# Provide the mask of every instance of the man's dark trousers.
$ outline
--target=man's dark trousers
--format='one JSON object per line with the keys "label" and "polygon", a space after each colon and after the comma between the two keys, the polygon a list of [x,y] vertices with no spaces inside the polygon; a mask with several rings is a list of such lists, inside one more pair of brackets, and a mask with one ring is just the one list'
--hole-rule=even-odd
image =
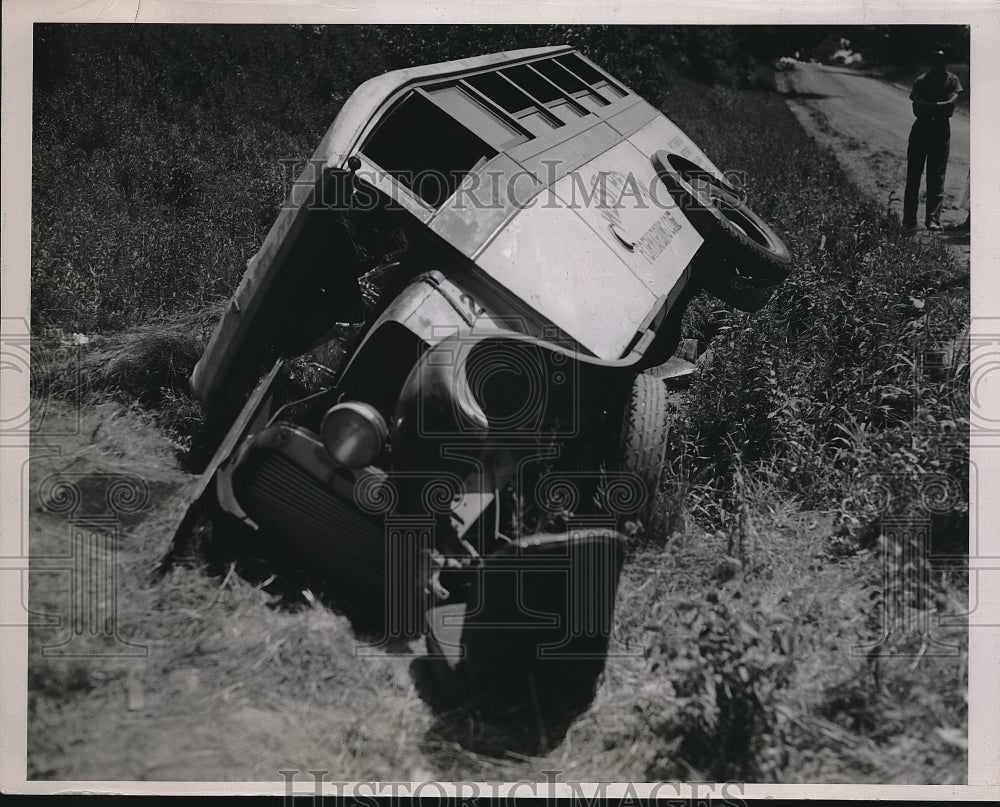
{"label": "man's dark trousers", "polygon": [[927,190],[925,224],[940,223],[940,216],[943,203],[945,175],[950,151],[950,122],[948,117],[918,119],[914,123],[909,137],[907,153],[907,173],[903,209],[903,226],[916,227],[918,201],[921,178],[926,162],[927,178],[926,182]]}

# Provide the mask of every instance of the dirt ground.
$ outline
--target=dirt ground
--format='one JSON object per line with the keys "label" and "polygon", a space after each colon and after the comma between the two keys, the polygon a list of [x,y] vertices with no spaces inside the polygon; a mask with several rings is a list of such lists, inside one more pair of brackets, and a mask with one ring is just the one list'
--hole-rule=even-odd
{"label": "dirt ground", "polygon": [[[649,670],[642,647],[647,615],[687,608],[686,614],[711,613],[704,592],[739,596],[717,582],[726,536],[695,533],[678,537],[668,549],[651,547],[627,564],[619,589],[621,626],[598,695],[590,707],[566,726],[525,724],[500,738],[473,712],[443,706],[431,698],[424,643],[372,650],[345,616],[319,604],[306,588],[295,598],[230,566],[214,574],[194,563],[178,562],[161,575],[155,565],[167,553],[184,492],[196,479],[178,470],[169,440],[135,413],[113,405],[82,410],[57,403],[47,407],[45,432],[35,439],[31,468],[31,606],[37,620],[51,623],[30,631],[28,777],[35,780],[206,781],[271,781],[295,773],[296,792],[311,792],[311,771],[326,772],[326,781],[535,781],[556,770],[563,782],[704,780],[675,752],[686,712]],[[870,551],[832,564],[822,551],[831,530],[829,517],[777,502],[765,528],[766,541],[753,531],[753,555],[769,564],[768,578],[757,580],[755,600],[732,599],[749,617],[768,602],[766,613],[801,613],[806,629],[788,648],[800,660],[794,688],[834,692],[819,716],[799,702],[784,703],[778,715],[787,736],[778,746],[803,782],[961,783],[965,740],[947,693],[935,694],[926,706],[943,728],[931,739],[901,738],[888,747],[851,729],[852,692],[864,690],[864,664],[845,655],[871,594],[857,583],[873,560]],[[927,680],[952,675],[955,658],[927,658],[910,673],[921,677],[920,691],[934,693]],[[108,591],[111,610],[93,610],[79,599],[81,572],[87,588]],[[697,646],[698,619],[669,637],[676,647]],[[963,614],[964,603],[956,599],[945,610]]]}
{"label": "dirt ground", "polygon": [[[803,126],[820,144],[830,148],[855,184],[888,209],[901,215],[905,183],[907,138],[913,121],[908,88],[847,68],[799,62],[794,70],[777,73],[778,89],[786,94],[788,104]],[[951,121],[951,149],[945,185],[945,198],[942,222],[945,226],[962,222],[968,211],[959,205],[965,190],[970,164],[970,119],[961,108]],[[916,237],[932,237],[944,241],[959,259],[968,262],[970,254],[970,234],[944,231],[934,234],[918,229]]]}

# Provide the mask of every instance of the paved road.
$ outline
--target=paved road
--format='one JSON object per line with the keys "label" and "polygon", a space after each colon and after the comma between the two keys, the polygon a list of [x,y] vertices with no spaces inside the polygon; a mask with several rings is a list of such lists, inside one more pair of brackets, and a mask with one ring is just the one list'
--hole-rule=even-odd
{"label": "paved road", "polygon": [[[789,95],[789,104],[820,141],[834,148],[848,172],[859,185],[895,211],[900,212],[905,180],[905,155],[908,135],[914,119],[907,89],[847,68],[801,63],[794,70],[778,74],[779,87]],[[951,153],[945,187],[946,193],[943,222],[962,221],[966,210],[956,207],[964,191],[969,164],[969,118],[959,111],[952,119]],[[922,202],[918,220],[923,221]]]}

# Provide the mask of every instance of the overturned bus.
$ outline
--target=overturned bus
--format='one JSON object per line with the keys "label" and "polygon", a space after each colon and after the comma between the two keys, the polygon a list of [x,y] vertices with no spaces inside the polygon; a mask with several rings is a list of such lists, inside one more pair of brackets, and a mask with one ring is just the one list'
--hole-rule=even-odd
{"label": "overturned bus", "polygon": [[695,366],[676,356],[685,306],[705,292],[746,311],[758,310],[790,271],[789,253],[775,232],[752,211],[738,189],[674,123],[615,78],[571,47],[545,47],[398,70],[366,81],[350,96],[307,164],[235,293],[192,376],[193,391],[229,428],[194,497],[216,522],[239,526],[330,579],[336,598],[376,616],[387,637],[428,635],[430,649],[474,682],[544,680],[593,687],[608,648],[625,522],[648,523],[654,510],[676,389]]}

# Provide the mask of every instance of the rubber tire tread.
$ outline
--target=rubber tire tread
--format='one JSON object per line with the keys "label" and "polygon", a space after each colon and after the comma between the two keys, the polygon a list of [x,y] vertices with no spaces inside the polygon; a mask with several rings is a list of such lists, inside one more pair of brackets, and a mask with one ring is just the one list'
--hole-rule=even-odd
{"label": "rubber tire tread", "polygon": [[625,409],[619,441],[617,466],[619,470],[634,473],[641,479],[647,494],[647,503],[641,512],[648,515],[650,509],[655,503],[659,482],[662,477],[670,420],[669,392],[663,381],[643,372],[636,377]]}
{"label": "rubber tire tread", "polygon": [[[707,170],[685,158],[661,150],[654,156],[654,163],[659,176],[674,199],[699,233],[741,276],[778,283],[789,277],[791,258],[788,249],[773,229],[742,200],[735,188],[710,174]],[[768,245],[760,244],[740,230],[717,206],[704,204],[698,197],[694,189],[673,163],[678,163],[686,173],[696,173],[717,191],[717,198],[724,198],[729,206],[758,230]]]}

